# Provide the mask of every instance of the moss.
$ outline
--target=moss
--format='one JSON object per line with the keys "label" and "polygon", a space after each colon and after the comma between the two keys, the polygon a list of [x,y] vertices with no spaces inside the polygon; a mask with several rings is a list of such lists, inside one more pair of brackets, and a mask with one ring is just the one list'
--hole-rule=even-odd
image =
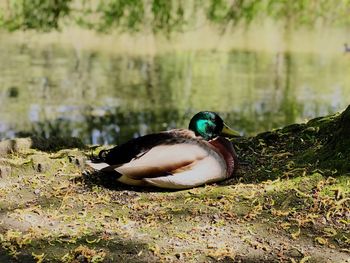
{"label": "moss", "polygon": [[315,148],[313,153],[315,154],[311,155],[312,151],[310,151],[303,156],[309,161],[317,162],[318,167],[336,169],[340,172],[349,171],[350,169],[350,105],[345,111],[340,114],[335,115],[317,119],[308,123],[310,125],[319,127],[319,131],[320,136],[319,140],[321,141],[320,147]]}
{"label": "moss", "polygon": [[[316,168],[328,169],[334,171],[338,171],[338,176],[350,170],[350,136],[350,105],[343,113],[339,113],[329,116],[316,118],[304,124],[295,124],[279,129],[262,133],[254,137],[235,140],[234,143],[243,163],[248,163],[253,166],[252,173],[248,172],[243,179],[254,180],[272,180],[282,176],[292,176],[296,174],[290,171],[294,169],[304,169],[310,172]],[[257,179],[255,171],[259,171],[259,176]]]}
{"label": "moss", "polygon": [[3,155],[16,152],[24,151],[30,149],[30,148],[32,144],[31,140],[28,138],[19,138],[15,139],[2,141],[0,143],[0,156]]}

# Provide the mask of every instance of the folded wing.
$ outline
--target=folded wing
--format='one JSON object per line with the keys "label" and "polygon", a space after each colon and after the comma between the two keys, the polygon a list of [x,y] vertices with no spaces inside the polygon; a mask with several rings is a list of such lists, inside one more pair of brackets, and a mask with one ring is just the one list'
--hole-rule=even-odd
{"label": "folded wing", "polygon": [[129,162],[114,168],[117,172],[128,177],[136,180],[140,180],[144,178],[151,178],[173,174],[176,170],[183,169],[188,169],[197,162],[207,157],[209,152],[206,149],[194,144],[185,143],[170,145],[162,145],[154,147],[143,154],[139,157],[133,159]]}

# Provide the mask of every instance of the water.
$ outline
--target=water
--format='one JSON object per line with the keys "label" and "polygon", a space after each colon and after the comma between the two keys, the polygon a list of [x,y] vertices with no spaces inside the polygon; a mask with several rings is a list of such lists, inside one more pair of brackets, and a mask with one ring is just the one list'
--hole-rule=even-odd
{"label": "water", "polygon": [[252,135],[263,131],[342,110],[350,101],[350,54],[338,53],[327,54],[300,52],[262,51],[246,51],[231,49],[226,51],[204,50],[185,50],[148,54],[107,53],[102,50],[81,50],[56,44],[40,46],[8,41],[0,45],[0,139],[18,136],[37,135],[48,137],[53,136],[74,136],[82,138],[86,143],[120,143],[130,138],[152,132],[178,127],[186,127],[191,116],[199,110],[211,110],[219,112],[229,125],[247,135]]}

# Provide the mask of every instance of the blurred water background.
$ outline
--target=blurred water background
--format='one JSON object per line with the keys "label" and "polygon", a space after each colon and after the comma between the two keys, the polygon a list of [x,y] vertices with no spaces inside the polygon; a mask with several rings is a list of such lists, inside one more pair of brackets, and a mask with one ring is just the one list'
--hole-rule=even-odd
{"label": "blurred water background", "polygon": [[298,122],[302,122],[318,116],[330,114],[344,109],[350,102],[350,53],[344,53],[344,44],[347,40],[347,31],[332,28],[295,30],[286,38],[272,22],[253,26],[249,30],[237,29],[229,35],[207,27],[173,37],[137,34],[101,34],[82,29],[73,28],[48,33],[28,32],[0,32],[0,139],[34,135],[45,136],[77,136],[87,143],[100,144],[117,144],[136,136],[177,127],[186,127],[191,116],[199,110],[211,110],[219,112],[230,126],[249,136],[271,129]]}

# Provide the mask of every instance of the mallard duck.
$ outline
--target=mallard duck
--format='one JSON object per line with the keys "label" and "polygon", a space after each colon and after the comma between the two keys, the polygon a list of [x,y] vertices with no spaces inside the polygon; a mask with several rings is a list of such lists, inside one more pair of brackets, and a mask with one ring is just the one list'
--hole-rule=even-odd
{"label": "mallard duck", "polygon": [[209,183],[217,182],[231,177],[236,169],[237,165],[237,157],[231,142],[224,137],[230,137],[239,136],[238,132],[233,130],[227,126],[219,115],[214,112],[206,111],[202,111],[193,116],[189,124],[189,129],[176,129],[147,135],[133,139],[125,143],[108,150],[101,150],[96,158],[92,158],[88,165],[94,169],[106,173],[111,173],[115,174],[117,181],[128,185],[141,186],[153,186],[170,189],[186,189]]}

